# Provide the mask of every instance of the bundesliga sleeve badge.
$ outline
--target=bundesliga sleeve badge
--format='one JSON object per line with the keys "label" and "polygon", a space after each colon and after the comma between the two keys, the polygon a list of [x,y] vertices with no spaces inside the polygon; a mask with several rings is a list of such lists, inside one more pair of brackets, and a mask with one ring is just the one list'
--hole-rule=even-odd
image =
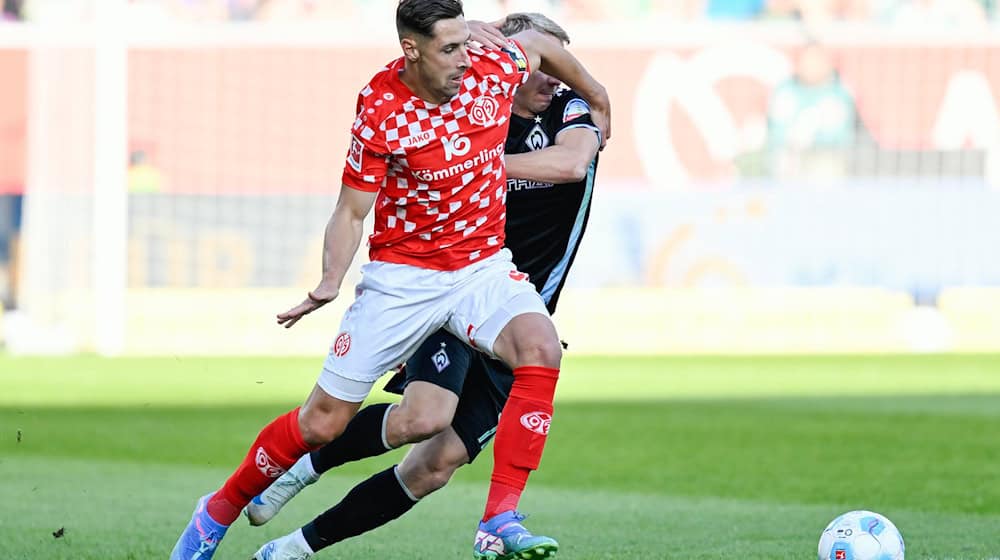
{"label": "bundesliga sleeve badge", "polygon": [[360,140],[356,136],[352,135],[350,148],[348,157],[347,159],[348,163],[354,171],[360,173],[362,168],[363,146]]}
{"label": "bundesliga sleeve badge", "polygon": [[568,102],[565,108],[564,107],[562,122],[566,123],[591,112],[590,106],[583,99],[575,98]]}
{"label": "bundesliga sleeve badge", "polygon": [[516,43],[512,41],[508,41],[506,47],[502,49],[502,52],[506,53],[514,63],[519,72],[525,72],[528,67],[527,57]]}

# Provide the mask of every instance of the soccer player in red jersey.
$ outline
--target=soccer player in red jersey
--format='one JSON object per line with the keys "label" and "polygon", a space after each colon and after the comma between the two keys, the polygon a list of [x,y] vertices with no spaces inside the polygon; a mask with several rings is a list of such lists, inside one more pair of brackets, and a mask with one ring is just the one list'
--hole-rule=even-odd
{"label": "soccer player in red jersey", "polygon": [[202,497],[173,550],[170,560],[209,560],[241,509],[307,452],[339,437],[379,377],[411,355],[425,338],[442,326],[484,352],[499,358],[514,370],[514,382],[496,434],[494,472],[480,533],[501,533],[517,522],[499,523],[512,515],[531,470],[537,469],[546,437],[561,355],[559,339],[540,295],[511,262],[510,251],[503,248],[506,188],[503,153],[514,93],[531,68],[538,68],[572,87],[590,103],[595,124],[609,138],[610,104],[604,88],[557,42],[531,31],[516,35],[503,50],[469,51],[470,34],[459,0],[402,0],[395,13],[403,56],[382,69],[361,92],[340,196],[325,232],[322,279],[303,302],[277,317],[287,328],[336,297],[346,271],[361,242],[364,217],[375,207],[375,231],[369,238],[371,263],[365,265],[354,303],[347,310],[314,389],[303,406],[275,419],[261,431],[241,465],[219,490]]}
{"label": "soccer player in red jersey", "polygon": [[[377,473],[356,485],[342,500],[304,526],[259,548],[254,560],[305,560],[320,550],[390,522],[409,511],[425,496],[443,487],[458,468],[475,460],[492,438],[513,381],[513,372],[501,362],[488,358],[443,329],[430,336],[385,387],[387,391],[404,394],[400,404],[374,403],[361,409],[338,439],[307,455],[248,504],[245,511],[252,525],[268,523],[293,497],[327,471],[348,462],[379,455],[407,443],[418,442],[401,463]],[[505,148],[507,173],[508,211],[505,242],[519,271],[526,273],[552,314],[587,225],[597,167],[600,133],[592,121],[588,104],[571,90],[560,89],[559,81],[536,70],[516,92]],[[476,556],[505,558],[519,552],[539,559],[555,554],[559,545],[550,537],[527,535],[512,523],[499,538],[484,530],[477,541]],[[498,26],[505,36],[533,28],[566,44],[571,40],[565,30],[544,15],[533,13],[509,14]],[[490,41],[485,24],[470,22],[475,40]]]}

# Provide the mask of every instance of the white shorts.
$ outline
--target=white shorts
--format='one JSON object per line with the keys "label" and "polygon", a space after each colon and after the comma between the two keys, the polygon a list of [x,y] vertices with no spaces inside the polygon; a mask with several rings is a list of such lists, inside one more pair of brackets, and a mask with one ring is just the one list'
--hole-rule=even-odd
{"label": "white shorts", "polygon": [[356,289],[356,299],[344,314],[339,331],[332,344],[318,381],[321,388],[331,396],[351,402],[362,402],[380,376],[404,362],[430,334],[443,326],[458,337],[491,356],[496,339],[501,331],[514,316],[532,312],[549,315],[543,301],[525,275],[516,270],[509,249],[503,249],[495,255],[456,271],[440,271],[399,264],[375,261],[362,266],[362,279]]}

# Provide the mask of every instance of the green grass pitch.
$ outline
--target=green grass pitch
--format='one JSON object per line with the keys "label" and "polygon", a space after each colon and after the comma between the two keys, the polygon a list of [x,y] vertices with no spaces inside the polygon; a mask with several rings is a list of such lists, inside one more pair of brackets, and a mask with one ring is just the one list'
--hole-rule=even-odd
{"label": "green grass pitch", "polygon": [[[553,425],[542,469],[533,475],[522,503],[530,529],[559,539],[562,559],[814,559],[820,530],[837,514],[853,509],[875,509],[893,520],[906,538],[908,559],[986,559],[1000,557],[1000,356],[948,356],[566,358]],[[235,466],[264,422],[300,403],[313,384],[322,358],[162,358],[156,359],[0,358],[0,557],[14,559],[65,560],[166,559],[198,496],[218,487]],[[473,465],[460,470],[453,482],[392,524],[319,553],[318,559],[470,559],[473,533],[484,502],[491,458],[488,451]],[[217,560],[246,559],[261,544],[306,523],[365,476],[399,461],[399,452],[339,468],[308,489],[267,526],[253,529],[239,519],[216,554]]]}

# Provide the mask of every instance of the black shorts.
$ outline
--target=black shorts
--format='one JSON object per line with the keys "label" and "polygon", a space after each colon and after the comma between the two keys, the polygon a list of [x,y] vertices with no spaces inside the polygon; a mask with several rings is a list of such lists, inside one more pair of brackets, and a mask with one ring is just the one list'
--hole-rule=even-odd
{"label": "black shorts", "polygon": [[405,368],[391,378],[383,390],[401,395],[407,384],[413,381],[428,382],[448,390],[459,396],[459,402],[451,425],[466,446],[471,463],[492,438],[496,431],[500,414],[507,400],[513,381],[513,373],[504,363],[488,358],[442,328],[429,337],[406,363]]}

